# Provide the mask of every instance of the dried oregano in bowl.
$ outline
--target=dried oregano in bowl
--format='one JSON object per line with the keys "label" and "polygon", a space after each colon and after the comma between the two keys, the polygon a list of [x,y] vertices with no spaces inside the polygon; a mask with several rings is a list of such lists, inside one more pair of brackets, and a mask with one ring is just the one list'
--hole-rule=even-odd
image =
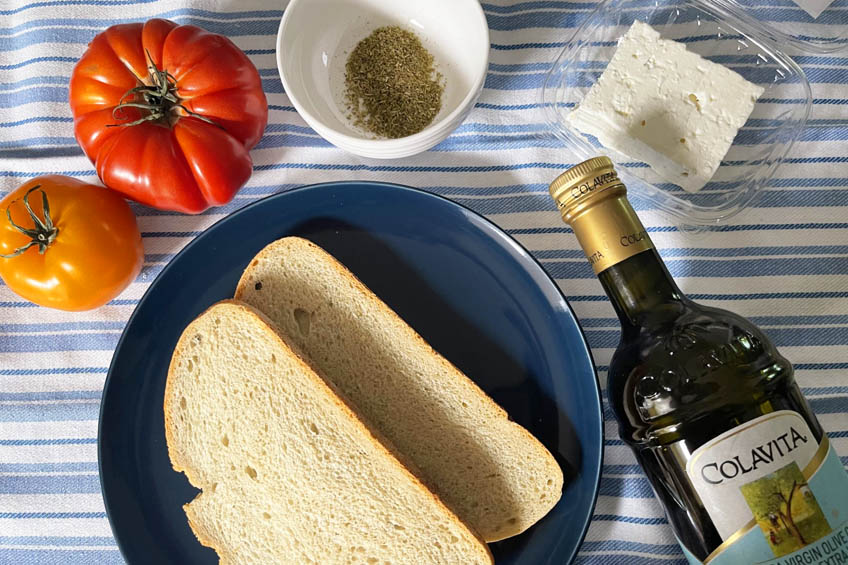
{"label": "dried oregano in bowl", "polygon": [[345,67],[345,100],[350,119],[353,124],[381,137],[398,138],[415,134],[431,123],[440,110],[445,83],[444,78],[435,68],[434,59],[414,33],[398,26],[384,26],[376,29],[367,37],[359,42],[350,54]]}

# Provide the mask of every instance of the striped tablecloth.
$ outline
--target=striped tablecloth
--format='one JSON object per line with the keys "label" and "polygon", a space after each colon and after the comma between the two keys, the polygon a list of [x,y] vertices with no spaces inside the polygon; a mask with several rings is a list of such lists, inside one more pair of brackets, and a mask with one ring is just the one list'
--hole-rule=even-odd
{"label": "striped tablecloth", "polygon": [[[462,127],[433,151],[389,164],[357,158],[328,145],[301,120],[284,93],[275,67],[275,39],[283,0],[0,0],[0,195],[39,173],[60,173],[96,182],[92,167],[75,143],[67,97],[71,68],[95,34],[110,25],[161,16],[228,35],[249,54],[262,75],[270,106],[270,124],[254,155],[255,175],[231,204],[196,217],[162,213],[136,206],[146,252],[143,273],[119,298],[97,311],[72,314],[32,306],[0,284],[0,563],[122,563],[105,515],[97,476],[96,432],[99,398],[110,358],[124,324],[150,282],[181,247],[219,218],[263,196],[309,183],[347,179],[391,181],[417,186],[447,196],[486,215],[531,250],[564,289],[585,328],[604,382],[605,370],[618,337],[617,321],[573,236],[565,229],[546,192],[547,183],[576,159],[543,131],[536,100],[544,72],[573,28],[593,8],[593,3],[552,0],[485,3],[492,43],[489,74],[479,102]],[[815,100],[811,126],[756,206],[719,229],[697,235],[684,232],[642,202],[636,206],[681,287],[697,300],[734,310],[758,323],[797,367],[800,384],[845,462],[848,452],[848,180],[845,119],[848,106],[848,56],[798,56],[812,83]],[[596,514],[577,562],[624,564],[684,563],[659,506],[626,447],[622,445],[607,410],[605,464]],[[762,0],[761,18],[802,19],[802,14],[789,0]]]}

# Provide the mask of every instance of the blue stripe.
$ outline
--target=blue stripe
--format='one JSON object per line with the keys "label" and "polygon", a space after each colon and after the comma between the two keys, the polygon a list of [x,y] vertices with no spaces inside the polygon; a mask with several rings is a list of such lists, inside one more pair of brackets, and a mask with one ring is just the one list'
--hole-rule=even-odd
{"label": "blue stripe", "polygon": [[87,462],[37,463],[8,463],[0,462],[0,472],[76,472],[84,471],[91,472],[98,472],[98,467],[97,462]]}
{"label": "blue stripe", "polygon": [[[696,300],[715,300],[719,301],[730,300],[799,299],[821,299],[848,298],[848,291],[844,292],[838,291],[822,291],[820,292],[800,292],[778,293],[733,293],[723,294],[701,293],[694,293],[688,294],[689,298]],[[567,298],[572,302],[603,302],[608,300],[607,296],[603,295],[572,295]]]}
{"label": "blue stripe", "polygon": [[600,483],[599,492],[599,496],[609,496],[622,498],[628,498],[645,499],[654,497],[650,484],[646,478],[628,478],[624,479],[618,478],[604,477]]}
{"label": "blue stripe", "polygon": [[[139,17],[104,20],[104,24],[93,28],[76,28],[69,26],[55,26],[26,31],[14,37],[0,37],[0,51],[15,51],[43,44],[86,45],[104,28],[114,24],[138,22]],[[180,24],[196,25],[210,32],[233,38],[244,36],[268,36],[274,34],[279,24],[279,18],[271,18],[264,20],[233,21],[227,20],[222,21],[218,15],[202,15],[210,13],[201,10],[177,9],[159,15]],[[209,20],[208,17],[215,17],[217,20]]]}
{"label": "blue stripe", "polygon": [[586,3],[582,2],[552,1],[548,1],[519,2],[514,4],[504,6],[487,3],[481,3],[481,5],[486,12],[504,14],[528,10],[549,9],[572,10],[594,10],[598,5],[590,2]]}
{"label": "blue stripe", "polygon": [[19,545],[23,546],[30,545],[73,546],[113,546],[117,549],[113,536],[87,537],[47,536],[0,536],[0,545]]}
{"label": "blue stripe", "polygon": [[47,145],[76,145],[76,140],[72,137],[44,136],[40,136],[38,137],[17,139],[12,141],[0,141],[0,149],[4,148],[13,147],[40,146]]}
{"label": "blue stripe", "polygon": [[5,446],[38,446],[61,445],[77,445],[94,444],[97,442],[96,438],[59,438],[55,439],[0,439],[0,445]]}
{"label": "blue stripe", "polygon": [[[548,125],[540,123],[512,124],[490,124],[478,122],[469,122],[461,125],[454,131],[454,135],[472,133],[525,133],[529,132],[544,133],[548,132]],[[283,123],[271,123],[266,126],[265,135],[283,132],[292,132],[310,135],[318,135],[311,127]],[[4,127],[11,127],[33,122],[73,122],[73,118],[58,116],[41,116],[0,124]],[[809,125],[816,126],[816,130],[826,129],[826,126],[840,127],[845,125],[845,119],[821,119],[809,121]],[[783,123],[778,120],[760,120],[750,119],[745,126],[749,128],[763,128],[778,127]],[[30,144],[43,143],[48,140],[54,140],[64,143],[69,141],[74,142],[72,137],[43,136],[34,138]],[[844,162],[846,157],[829,157],[815,158],[822,159],[826,162]],[[270,105],[268,108],[289,111],[293,111],[294,107]],[[810,162],[810,157],[787,160],[787,162]],[[724,162],[729,165],[746,165],[748,162],[736,161]],[[28,139],[19,139],[15,143],[23,145]],[[805,180],[816,180],[806,177],[800,177]]]}
{"label": "blue stripe", "polygon": [[[792,365],[796,371],[824,371],[848,369],[848,363],[797,363]],[[804,394],[810,396],[848,393],[848,386],[824,386],[822,387],[808,387],[802,388]],[[609,370],[609,366],[605,365],[597,365],[596,368],[601,375],[606,375]],[[601,403],[606,403],[608,399],[604,398]]]}
{"label": "blue stripe", "polygon": [[[485,83],[485,88],[497,90],[528,90],[540,88],[546,77],[546,73],[539,72],[518,75],[508,74],[488,74]],[[836,83],[843,84],[848,82],[848,69],[833,68],[808,67],[805,71],[809,83]],[[766,67],[742,67],[730,65],[729,67],[742,75],[749,81],[759,84],[767,84],[774,79],[774,70]],[[580,87],[589,88],[595,83],[601,75],[601,71],[576,71],[569,73],[566,77],[566,85],[570,87]],[[786,79],[786,84],[797,82],[795,78]]]}
{"label": "blue stripe", "polygon": [[[177,9],[162,13],[158,16],[183,23],[183,19],[201,26],[215,33],[226,33],[229,29],[219,24],[222,20],[230,24],[230,36],[239,35],[234,27],[245,26],[252,28],[255,35],[272,35],[283,12],[277,11],[213,12],[196,9]],[[519,18],[509,15],[502,15],[494,11],[488,13],[487,19],[490,30],[509,31],[537,28],[572,28],[582,23],[586,17],[586,8],[579,11],[536,11],[523,14]],[[139,18],[75,19],[73,25],[69,25],[69,19],[37,18],[6,28],[10,34],[17,33],[16,41],[27,45],[32,42],[20,32],[37,27],[43,32],[47,26],[52,26],[50,33],[67,37],[78,30],[78,26],[101,30],[115,24],[137,22]],[[758,19],[775,22],[811,22],[811,17],[798,7],[778,9],[772,8],[763,9],[758,7],[747,10]],[[656,20],[668,21],[675,11],[674,6],[666,6],[659,10],[649,4],[622,12],[619,24],[623,26],[632,24],[635,19],[649,15]],[[675,23],[682,24],[694,21],[697,16],[693,11],[685,11],[677,17]],[[691,42],[705,39],[702,35],[677,38],[680,42]],[[835,23],[839,23],[831,13],[825,13],[817,23],[828,23],[829,17]],[[271,20],[275,28],[265,28],[266,20]],[[0,11],[1,15],[10,11]]]}
{"label": "blue stripe", "polygon": [[0,549],[0,563],[14,563],[22,565],[66,565],[73,563],[80,565],[122,565],[126,563],[117,549],[73,549],[69,550],[55,549]]}
{"label": "blue stripe", "polygon": [[[843,346],[848,344],[848,327],[825,328],[809,327],[800,332],[796,329],[772,328],[764,331],[776,347],[817,346]],[[612,348],[617,346],[619,338],[619,330],[597,330],[587,329],[585,333],[590,344],[594,348]]]}
{"label": "blue stripe", "polygon": [[[759,326],[771,326],[775,325],[788,326],[795,326],[819,324],[844,324],[848,325],[848,315],[799,315],[797,316],[753,316],[747,317],[750,321]],[[585,318],[581,317],[580,322],[583,327],[590,328],[618,326],[619,322],[617,318],[613,317],[591,317]]]}
{"label": "blue stripe", "polygon": [[[434,147],[432,151],[472,151],[476,150],[505,151],[535,147],[558,148],[562,143],[556,138],[538,133],[522,135],[452,135]],[[9,157],[34,157],[43,156],[43,148],[47,146],[55,148],[51,154],[55,157],[61,156],[82,155],[73,137],[42,136],[3,142],[0,146],[0,154]],[[286,133],[267,132],[256,146],[257,150],[285,147],[332,147],[332,145],[309,128],[283,125],[278,129],[291,131],[303,130],[304,135],[294,135]],[[845,128],[835,126],[831,128],[809,128],[801,137],[801,141],[842,140],[848,138]],[[771,134],[769,130],[741,130],[736,139],[737,145],[755,145]],[[780,187],[821,185],[829,179],[789,179],[771,179],[765,186]],[[734,188],[733,184],[714,182],[697,194],[683,196],[693,201],[700,199],[708,203],[716,189]],[[804,195],[793,195],[793,203],[804,203],[808,201]],[[725,166],[750,165],[742,162],[724,162]],[[19,125],[27,120],[6,124],[0,124],[0,127]],[[845,186],[845,179],[837,179],[840,183],[836,186]],[[803,162],[815,162],[827,159],[822,158],[817,160],[808,159]],[[675,187],[669,184],[669,190],[680,191]],[[779,205],[781,201],[775,200],[771,205]],[[42,121],[42,119],[31,119],[27,121]],[[27,151],[25,147],[38,147]],[[780,198],[785,198],[787,194],[781,193]],[[66,121],[65,119],[43,121]]]}
{"label": "blue stripe", "polygon": [[8,95],[0,96],[0,108],[11,108],[35,102],[67,102],[68,96],[68,89],[63,87],[46,87],[40,87],[28,88],[15,93],[14,96]]}
{"label": "blue stripe", "polygon": [[[788,275],[838,275],[848,272],[848,255],[835,257],[818,257],[814,262],[806,258],[748,258],[731,261],[704,259],[682,259],[666,258],[665,263],[674,278],[693,277],[740,278],[745,277]],[[540,260],[548,273],[556,279],[583,278],[591,278],[596,277],[586,260],[564,261]],[[145,266],[143,273],[149,277],[161,271],[165,263],[174,256],[170,254],[147,255],[146,260],[158,264]],[[38,341],[42,336],[32,336],[31,344],[26,344],[24,339],[19,339],[16,346],[10,343],[19,336],[10,336],[9,344],[0,344],[0,351],[14,351],[16,347],[29,347],[31,351],[38,351]],[[110,343],[115,340],[110,336],[99,334],[84,334],[85,338],[89,339],[89,344],[80,343],[80,347],[95,349]],[[57,339],[64,339],[64,342],[76,341],[76,336],[58,335]],[[487,209],[487,213],[495,211]],[[462,198],[455,201],[463,202]]]}
{"label": "blue stripe", "polygon": [[30,172],[16,171],[0,170],[0,177],[32,178],[46,174],[58,174],[70,176],[89,177],[96,177],[96,172],[92,169],[85,169],[87,170],[63,171],[57,171],[43,170],[39,172]]}
{"label": "blue stripe", "polygon": [[33,117],[11,122],[0,123],[0,127],[14,127],[31,123],[47,122],[73,123],[73,118],[69,117],[47,116],[41,116],[39,117]]}
{"label": "blue stripe", "polygon": [[[802,387],[801,389],[806,398],[813,398],[819,395],[833,395],[837,394],[842,395],[848,395],[848,386],[824,386],[820,387]],[[844,411],[845,406],[848,405],[848,400],[842,400],[842,405],[839,407],[843,409],[837,411],[839,412]]]}
{"label": "blue stripe", "polygon": [[794,364],[795,370],[825,370],[844,369],[848,369],[848,363],[830,362],[826,363],[808,363]]}
{"label": "blue stripe", "polygon": [[[30,324],[0,324],[0,332],[7,333],[18,332],[50,334],[57,331],[80,330],[122,330],[126,324],[122,322],[62,322],[58,323]],[[833,324],[848,324],[848,315],[795,315],[793,316],[753,316],[748,318],[754,323],[760,326],[780,325],[785,326],[799,326]],[[106,368],[65,368],[61,369],[38,369],[31,372],[25,372],[21,369],[15,370],[0,370],[0,374],[26,374],[91,373],[104,372]],[[541,260],[552,258],[564,258],[580,259],[584,257],[583,252],[578,250],[555,250],[548,252],[533,252]],[[707,255],[720,249],[703,248],[690,250],[684,249],[662,249],[660,253],[664,256]],[[606,318],[581,318],[581,324],[587,328],[618,326],[618,319],[611,317]],[[730,248],[731,253],[716,253],[717,256],[762,255],[754,248],[750,250],[735,248]],[[151,254],[146,256],[147,261],[168,262],[175,254]],[[790,252],[793,248],[778,248],[776,255]],[[825,251],[817,249],[809,253],[834,252],[829,249]],[[0,394],[0,400],[4,399]]]}
{"label": "blue stripe", "polygon": [[[173,14],[191,15],[222,20],[229,20],[259,18],[274,18],[279,20],[284,12],[280,10],[225,11],[213,11],[191,8],[186,8],[158,13],[155,17],[168,19]],[[81,26],[104,28],[120,23],[144,21],[138,18],[132,19],[120,18],[116,19],[54,18],[35,18],[27,21],[39,25],[64,25],[71,21]],[[148,3],[157,0],[133,0],[126,2],[119,0],[61,0],[52,2],[41,2],[24,6],[18,10],[37,5],[42,7],[52,5],[98,5],[103,6]],[[17,31],[30,28],[24,23],[17,26],[4,28]],[[0,11],[1,16],[8,12]]]}
{"label": "blue stripe", "polygon": [[[27,301],[22,300],[18,301],[6,301],[0,302],[0,307],[32,308],[38,308],[39,306]],[[118,306],[135,305],[138,303],[138,299],[115,299],[106,304],[109,306]]]}
{"label": "blue stripe", "polygon": [[[816,223],[758,224],[744,224],[705,226],[708,231],[723,232],[754,231],[783,230],[799,230],[842,229],[848,228],[848,223],[838,222],[818,222]],[[536,234],[567,233],[573,233],[570,228],[557,226],[558,227],[524,228],[515,228],[505,230],[511,234],[525,235]],[[680,231],[677,226],[659,226],[645,228],[649,233],[676,232]]]}
{"label": "blue stripe", "polygon": [[603,521],[610,521],[634,524],[649,525],[660,525],[667,524],[666,518],[660,517],[649,518],[643,517],[623,516],[608,514],[595,514],[592,520]]}
{"label": "blue stripe", "polygon": [[[354,164],[344,163],[316,163],[293,162],[291,163],[277,163],[254,166],[255,171],[295,169],[315,170],[385,172],[484,173],[512,171],[528,169],[545,169],[557,171],[564,171],[575,163],[534,162],[506,165],[421,166],[385,165],[372,165],[361,163]],[[91,169],[83,170],[59,170],[35,172],[0,170],[0,177],[30,178],[45,174],[60,174],[69,176],[88,177],[96,176],[95,172]],[[835,157],[812,161],[798,161],[801,162],[844,162]],[[169,212],[155,211],[148,208],[141,207],[139,210],[167,216]],[[719,226],[712,228],[716,230],[727,229],[736,229],[731,226]],[[561,230],[565,228],[528,228],[539,230]],[[220,213],[221,208],[215,208],[210,213]],[[800,225],[827,225],[825,224],[796,224]],[[669,231],[676,231],[676,228],[669,226]],[[842,224],[827,224],[831,225],[844,225]]]}
{"label": "blue stripe", "polygon": [[46,62],[62,62],[75,63],[78,59],[74,57],[50,56],[43,56],[39,57],[36,57],[12,64],[4,65],[0,65],[0,70],[11,70],[37,63]]}
{"label": "blue stripe", "polygon": [[80,374],[103,373],[107,372],[107,367],[58,367],[56,368],[47,368],[27,369],[23,368],[9,369],[0,369],[0,376],[6,375],[10,376],[37,375],[70,374]]}
{"label": "blue stripe", "polygon": [[681,559],[656,558],[652,558],[641,555],[611,554],[601,554],[585,555],[581,553],[576,556],[572,565],[688,565],[688,562],[681,555]]}
{"label": "blue stripe", "polygon": [[99,401],[102,390],[75,390],[73,391],[52,391],[30,392],[0,392],[0,402],[5,401],[18,401],[65,400],[94,399]]}
{"label": "blue stripe", "polygon": [[[798,255],[831,254],[848,254],[848,245],[800,245],[796,247],[788,246],[764,246],[721,248],[688,247],[674,248],[662,248],[658,250],[663,257],[729,257]],[[585,257],[583,250],[559,249],[557,250],[536,250],[530,252],[539,259],[574,258],[581,258]]]}
{"label": "blue stripe", "polygon": [[[98,474],[82,475],[47,476],[35,475],[5,476],[0,481],[0,494],[87,494],[100,493],[100,483]],[[19,518],[28,517],[12,513],[0,513],[0,518]]]}
{"label": "blue stripe", "polygon": [[[509,73],[546,72],[551,68],[550,62],[525,62],[508,64],[489,63],[489,71]],[[808,65],[831,66],[848,66],[848,58],[844,57],[807,55],[792,57],[799,64]],[[745,65],[762,63],[761,59],[755,55],[736,54],[738,55],[713,55],[704,57],[711,61],[725,65],[736,64]],[[594,59],[596,60],[586,60],[574,61],[569,68],[590,69],[602,70],[607,66],[608,60]]]}
{"label": "blue stripe", "polygon": [[[573,28],[583,23],[587,16],[586,12],[535,11],[523,14],[519,17],[489,13],[487,19],[490,29],[498,31],[512,31],[533,28]],[[660,8],[649,5],[640,9],[628,9],[617,14],[617,24],[621,26],[630,26],[637,19],[644,19],[648,17],[657,22],[668,22],[673,20],[676,25],[695,22],[697,18],[703,16],[696,10],[683,10],[678,16],[675,12],[676,8],[664,5]],[[759,21],[790,23],[809,23],[813,21],[809,14],[798,8],[784,9],[749,7],[745,11]],[[824,13],[817,23],[839,23],[837,16],[832,13]],[[678,41],[686,43],[704,39],[700,36],[674,38]],[[712,34],[708,37],[713,41],[716,35]],[[733,34],[724,38],[735,39]]]}
{"label": "blue stripe", "polygon": [[[794,255],[798,256],[821,255],[848,255],[848,246],[814,246],[782,247],[718,248],[660,248],[659,253],[665,259],[688,257],[737,257],[744,261],[746,257],[761,256],[775,256]],[[544,250],[530,251],[539,261],[552,262],[557,259],[584,259],[585,255],[581,249],[562,249],[560,250]],[[66,329],[71,324],[26,324],[21,327],[0,324],[0,331],[56,331]],[[143,237],[180,238],[192,237],[202,232],[145,232]],[[176,254],[146,254],[145,262],[160,262],[170,260]],[[107,325],[95,323],[80,329],[118,329],[122,327],[119,323]]]}
{"label": "blue stripe", "polygon": [[158,0],[47,0],[25,4],[14,9],[8,10],[0,10],[0,15],[12,15],[26,10],[43,7],[56,6],[121,6],[154,3]]}
{"label": "blue stripe", "polygon": [[[525,110],[541,108],[547,104],[536,103],[514,104],[496,104],[481,102],[477,102],[476,107],[485,109],[514,111],[515,110]],[[799,99],[777,98],[760,98],[759,103],[776,104],[805,104],[807,100]],[[831,99],[813,99],[813,104],[824,105],[830,104],[837,105],[848,104],[848,99]],[[569,108],[574,106],[574,103],[557,104],[560,106]],[[836,159],[841,159],[837,156]]]}
{"label": "blue stripe", "polygon": [[[542,0],[519,2],[507,5],[500,5],[488,3],[480,3],[486,12],[505,14],[534,10],[543,10],[547,9],[558,10],[578,10],[582,9],[591,10],[596,8],[598,4],[557,0]],[[757,6],[762,8],[771,7],[798,8],[789,0],[770,2],[756,2]],[[650,0],[636,0],[626,3],[627,7],[636,7],[640,6],[647,7],[653,6],[654,2]],[[847,4],[843,0],[837,0],[829,6],[834,7],[843,7]]]}
{"label": "blue stripe", "polygon": [[4,91],[14,90],[26,86],[36,84],[40,85],[45,84],[57,84],[64,85],[69,82],[69,76],[47,76],[43,75],[41,76],[29,77],[21,80],[7,83],[0,82],[0,94]]}
{"label": "blue stripe", "polygon": [[[432,151],[455,152],[482,150],[495,151],[508,151],[531,148],[561,148],[561,141],[553,137],[536,133],[521,135],[451,135],[434,147]],[[52,147],[51,155],[55,157],[83,155],[74,138],[58,137],[40,137],[3,142],[7,149],[0,149],[0,155],[10,158],[44,157],[44,146]],[[257,150],[287,147],[315,147],[332,148],[331,144],[311,130],[304,135],[266,133],[256,146]],[[833,128],[815,128],[806,130],[801,136],[801,141],[841,140],[848,139],[848,129],[834,126]],[[702,200],[707,206],[714,197],[711,193],[718,189],[732,188],[738,185],[714,182],[697,194],[680,194],[695,203]],[[741,130],[736,139],[736,145],[758,145],[770,134],[768,130]],[[765,186],[792,186],[793,179],[772,179]],[[793,195],[792,205],[802,204],[808,201],[804,195]],[[800,186],[824,182],[820,179],[804,179],[799,182]],[[783,205],[779,198],[785,198],[787,194],[781,193],[770,205]],[[744,165],[749,163],[722,163],[727,166]],[[668,185],[669,190],[680,192],[676,186]],[[23,149],[31,146],[38,149]]]}
{"label": "blue stripe", "polygon": [[111,334],[85,334],[81,335],[63,334],[27,336],[6,336],[0,343],[0,352],[34,352],[57,351],[96,351],[113,350],[119,338],[118,332]]}
{"label": "blue stripe", "polygon": [[620,540],[604,540],[602,541],[588,541],[583,543],[582,548],[585,551],[629,551],[662,555],[678,555],[681,553],[680,548],[677,544],[653,544]]}
{"label": "blue stripe", "polygon": [[[807,399],[814,413],[819,415],[826,414],[843,414],[848,408],[848,396],[831,396],[833,397],[809,398]],[[830,387],[833,388],[840,388],[844,389],[846,387]]]}
{"label": "blue stripe", "polygon": [[[0,333],[15,332],[65,331],[78,330],[103,330],[107,329],[122,330],[126,323],[122,321],[93,321],[89,322],[83,321],[81,322],[56,322],[34,323],[0,323]],[[0,374],[3,374],[1,370]]]}
{"label": "blue stripe", "polygon": [[105,512],[0,512],[0,519],[77,519],[106,518]]}
{"label": "blue stripe", "polygon": [[618,465],[613,465],[605,464],[603,467],[603,471],[605,475],[608,474],[612,475],[619,474],[636,474],[640,475],[644,473],[640,466],[635,464],[625,465],[620,464]]}
{"label": "blue stripe", "polygon": [[72,563],[82,565],[122,565],[126,563],[117,549],[111,550],[36,550],[0,549],[0,563],[27,565],[67,565]]}
{"label": "blue stripe", "polygon": [[[673,258],[664,262],[674,278],[692,277],[704,277],[735,278],[784,275],[840,275],[848,272],[848,256],[819,258],[815,262],[805,258],[754,259],[735,261],[707,260],[679,260]],[[543,261],[543,264],[550,275],[557,279],[580,278],[591,278],[595,276],[588,263],[584,261],[566,262],[557,262]]]}
{"label": "blue stripe", "polygon": [[82,399],[87,402],[39,404],[26,404],[0,405],[0,422],[36,422],[59,421],[94,421],[98,420],[99,404],[99,399]]}

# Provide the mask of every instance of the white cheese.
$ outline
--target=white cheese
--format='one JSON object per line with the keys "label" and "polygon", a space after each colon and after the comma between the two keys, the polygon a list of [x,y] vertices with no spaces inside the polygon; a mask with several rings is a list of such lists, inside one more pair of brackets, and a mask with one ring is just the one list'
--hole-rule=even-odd
{"label": "white cheese", "polygon": [[637,20],[622,38],[608,66],[578,106],[565,118],[577,130],[594,136],[605,146],[648,164],[664,179],[691,192],[699,190],[711,179],[731,145],[738,131],[748,119],[757,100],[764,90],[730,69],[707,60],[688,50],[681,43],[661,38],[658,31]]}

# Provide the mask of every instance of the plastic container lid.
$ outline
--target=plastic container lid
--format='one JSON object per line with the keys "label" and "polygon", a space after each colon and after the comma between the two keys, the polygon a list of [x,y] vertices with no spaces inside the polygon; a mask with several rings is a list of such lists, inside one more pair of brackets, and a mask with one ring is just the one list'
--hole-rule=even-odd
{"label": "plastic container lid", "polygon": [[[604,0],[576,31],[553,64],[542,87],[542,111],[549,128],[581,161],[599,155],[610,157],[630,191],[652,202],[655,207],[675,217],[682,226],[707,226],[717,224],[744,209],[769,182],[806,125],[812,104],[810,84],[801,68],[780,49],[775,30],[757,22],[734,0]],[[698,192],[689,193],[662,178],[646,164],[603,146],[593,137],[585,135],[572,127],[565,118],[596,82],[614,54],[619,39],[637,19],[649,24],[665,38],[683,42],[689,50],[736,71],[748,80],[763,87],[765,91],[756,104],[748,121],[740,131],[711,181]],[[796,15],[800,9],[796,7],[790,11]],[[769,0],[788,3],[793,0]]]}
{"label": "plastic container lid", "polygon": [[848,0],[769,0],[766,4],[761,0],[722,0],[730,4],[737,4],[751,19],[761,22],[766,31],[781,45],[791,44],[798,51],[815,54],[831,53],[848,47]]}

